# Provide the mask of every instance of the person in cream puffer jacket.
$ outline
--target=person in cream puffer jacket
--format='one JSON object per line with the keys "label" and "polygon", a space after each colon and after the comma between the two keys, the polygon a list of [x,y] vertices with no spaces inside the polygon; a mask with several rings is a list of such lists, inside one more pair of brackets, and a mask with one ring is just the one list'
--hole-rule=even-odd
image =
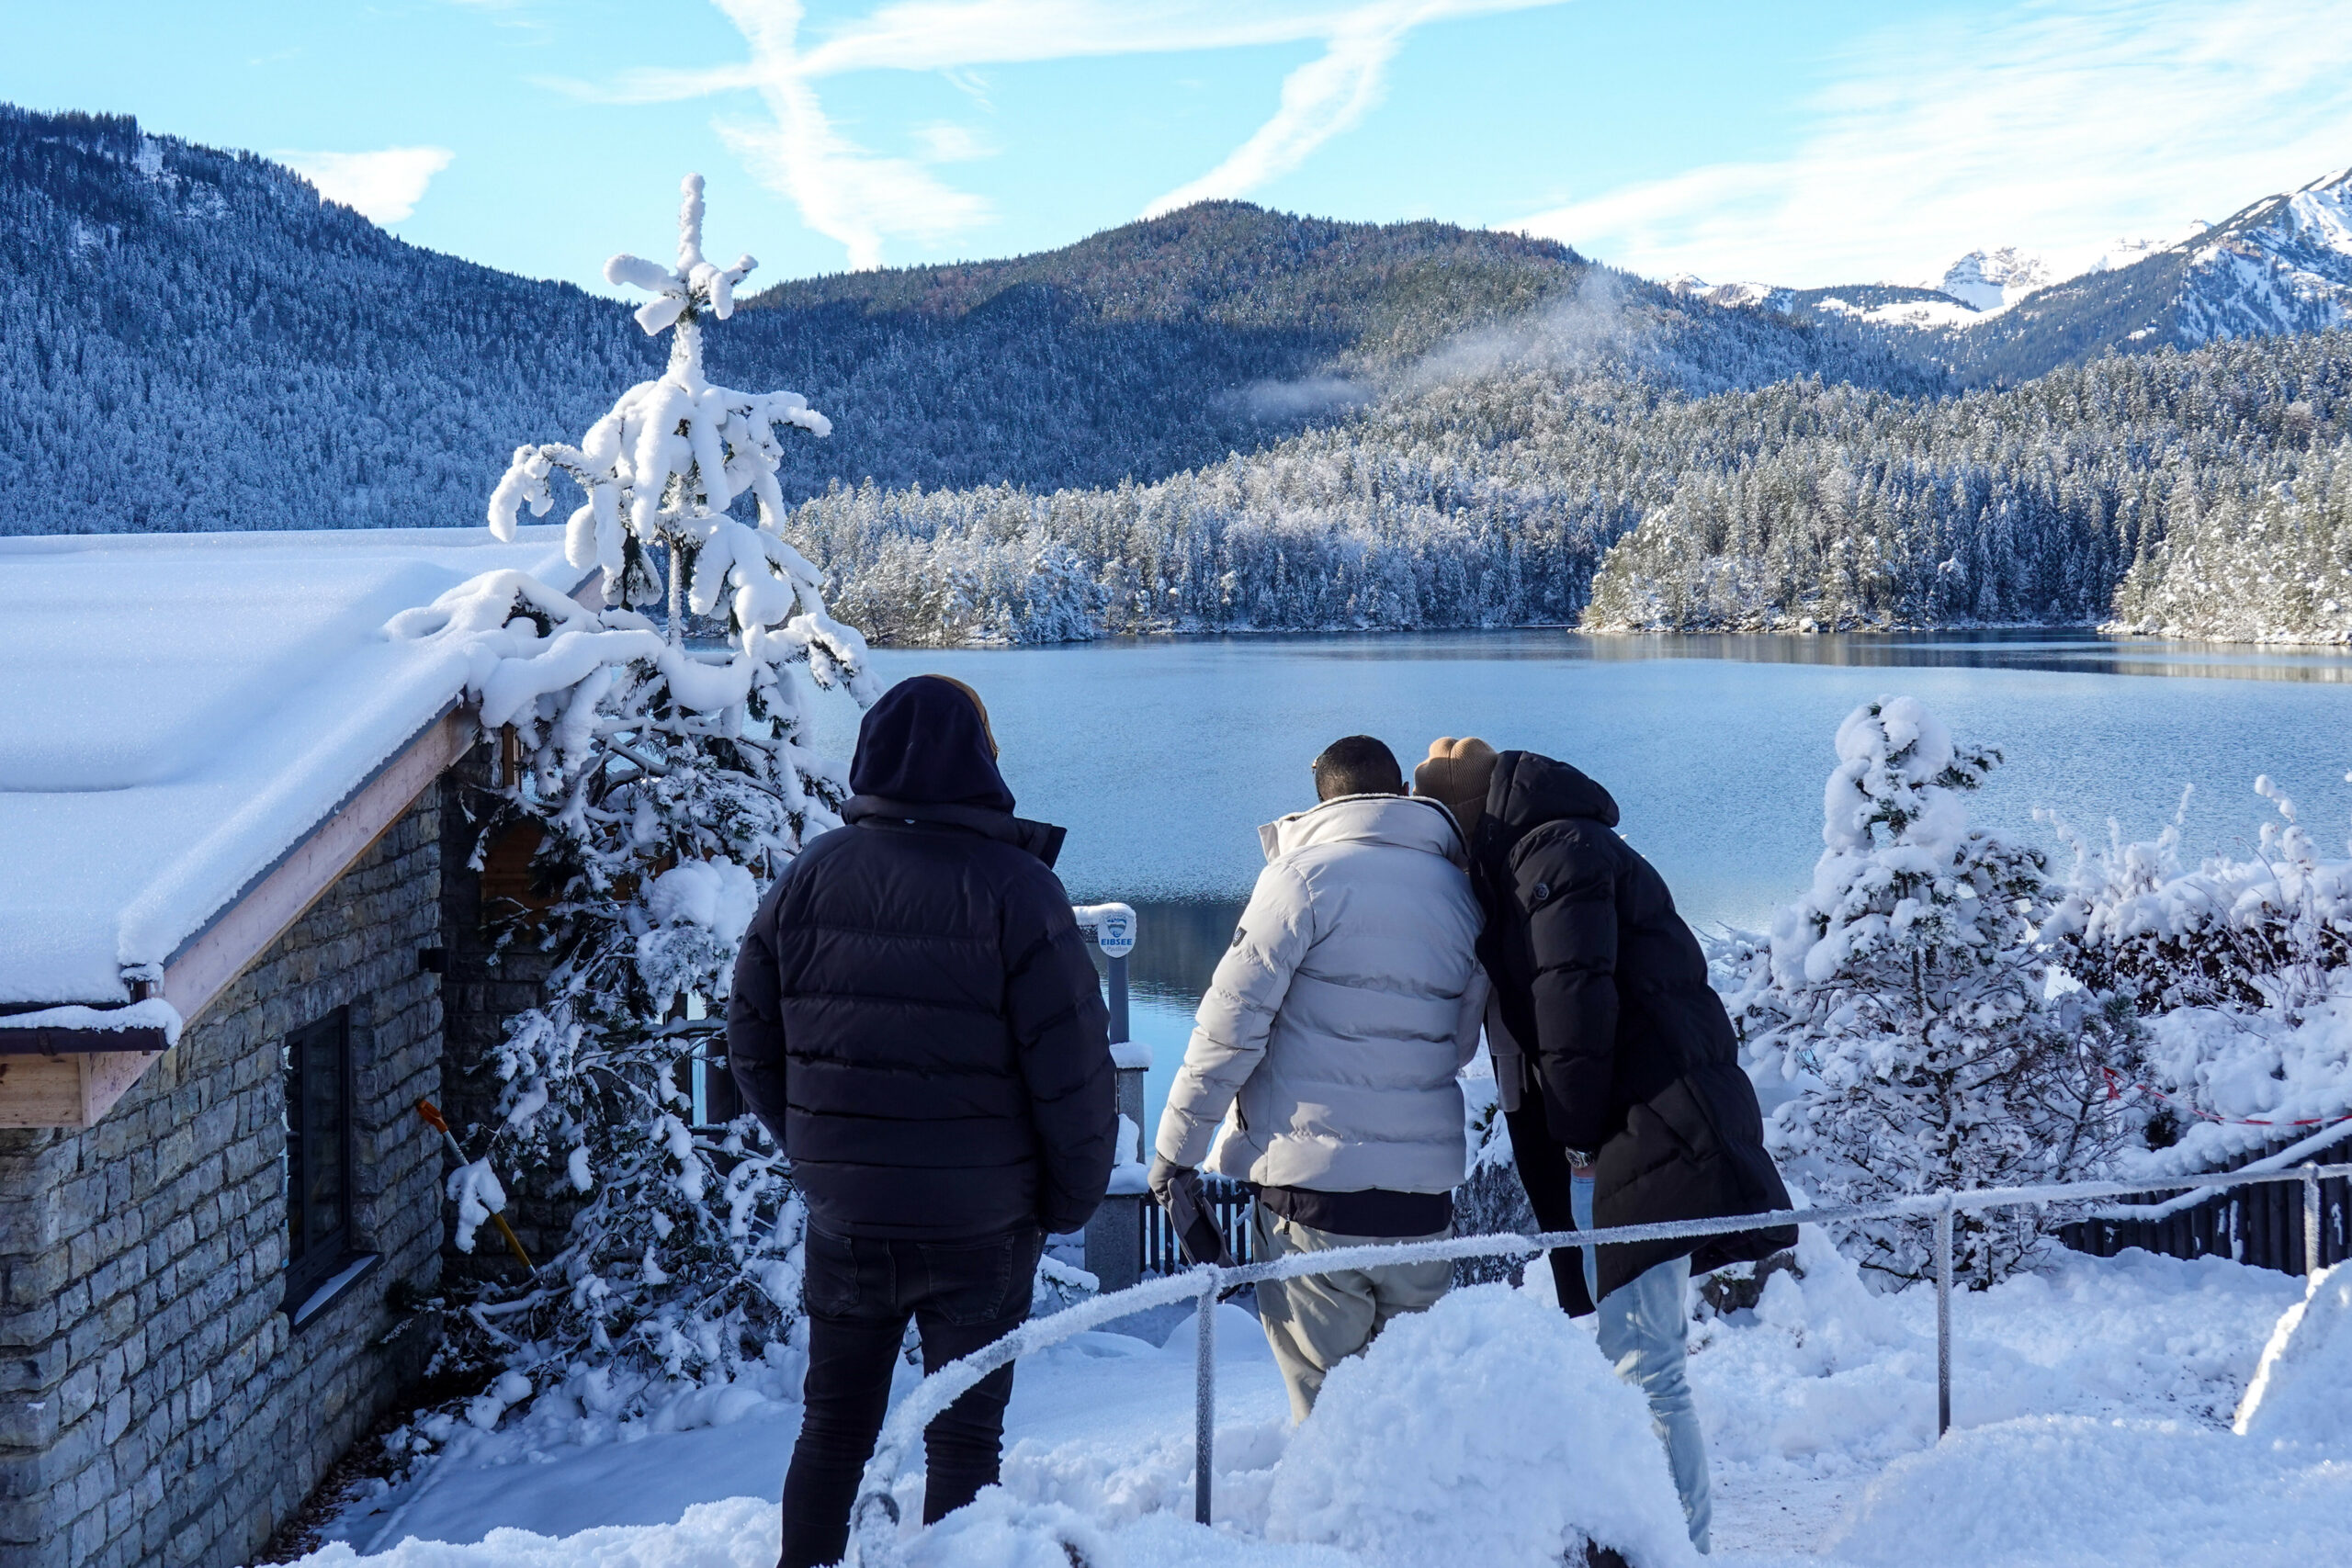
{"label": "person in cream puffer jacket", "polygon": [[[1329,748],[1315,764],[1320,805],[1261,829],[1268,862],[1204,998],[1155,1137],[1154,1190],[1203,1168],[1254,1186],[1259,1257],[1450,1234],[1452,1192],[1464,1178],[1467,1151],[1459,1070],[1476,1051],[1487,987],[1475,949],[1484,918],[1464,870],[1466,849],[1453,813],[1438,802],[1407,796],[1395,758],[1378,740],[1353,736]],[[1444,1291],[1452,1266],[1423,1263],[1261,1284],[1259,1312],[1302,1419],[1331,1364],[1361,1348],[1396,1313],[1427,1307]]]}

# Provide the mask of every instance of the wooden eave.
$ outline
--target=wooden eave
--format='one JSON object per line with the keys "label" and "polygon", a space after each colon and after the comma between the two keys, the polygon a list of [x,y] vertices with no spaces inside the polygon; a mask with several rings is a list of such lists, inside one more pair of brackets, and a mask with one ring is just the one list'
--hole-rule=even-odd
{"label": "wooden eave", "polygon": [[120,1029],[74,1029],[38,1026],[9,1028],[5,1018],[0,1018],[0,1055],[59,1055],[86,1053],[129,1052],[160,1052],[166,1047],[164,1030],[155,1027]]}

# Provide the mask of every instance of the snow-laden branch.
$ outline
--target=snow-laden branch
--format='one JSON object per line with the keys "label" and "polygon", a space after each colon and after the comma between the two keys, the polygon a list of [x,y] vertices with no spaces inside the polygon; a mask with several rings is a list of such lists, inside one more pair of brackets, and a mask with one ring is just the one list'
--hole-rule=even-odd
{"label": "snow-laden branch", "polygon": [[758,555],[783,566],[775,552],[724,535],[724,513],[741,495],[754,495],[762,529],[775,547],[797,558],[777,536],[786,508],[775,475],[785,457],[782,432],[794,428],[822,438],[831,424],[795,391],[751,393],[708,383],[703,374],[702,319],[731,316],[734,287],[756,264],[748,254],[725,270],[701,256],[702,178],[691,175],[684,180],[678,265],[674,270],[625,253],[605,264],[608,280],[646,289],[657,296],[635,313],[647,333],[673,333],[670,361],[662,377],[632,387],[575,445],[552,443],[517,446],[488,504],[489,523],[500,539],[512,538],[520,507],[544,517],[554,503],[548,479],[559,471],[571,478],[585,498],[567,519],[566,557],[576,566],[600,565],[608,586],[626,583],[627,543],[663,547],[695,560],[697,614],[709,614],[720,589],[704,584],[701,554],[716,547],[721,555],[709,570],[753,586],[738,570]]}

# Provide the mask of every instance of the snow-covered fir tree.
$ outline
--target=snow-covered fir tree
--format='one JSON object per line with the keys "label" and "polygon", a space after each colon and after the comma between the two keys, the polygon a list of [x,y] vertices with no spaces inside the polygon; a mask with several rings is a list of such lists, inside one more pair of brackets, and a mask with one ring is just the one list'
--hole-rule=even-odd
{"label": "snow-covered fir tree", "polygon": [[[568,474],[584,491],[566,538],[574,564],[601,566],[609,605],[593,610],[519,573],[490,573],[393,622],[393,636],[452,639],[472,660],[468,690],[486,729],[506,731],[518,759],[481,821],[481,845],[519,827],[537,830],[533,872],[549,904],[507,940],[542,943],[555,957],[543,1004],[514,1018],[492,1060],[502,1111],[482,1159],[453,1176],[462,1249],[500,1198],[492,1170],[579,1203],[567,1246],[524,1286],[489,1286],[464,1319],[477,1351],[508,1363],[495,1403],[594,1371],[605,1402],[639,1396],[654,1377],[718,1381],[786,1354],[798,1303],[796,1250],[800,1215],[779,1156],[748,1114],[718,1127],[694,1125],[690,1075],[723,1055],[722,1016],[736,947],[760,894],[809,836],[837,825],[846,771],[803,743],[811,684],[871,696],[862,637],[829,614],[816,570],[774,531],[783,513],[774,478],[786,430],[822,435],[826,424],[793,392],[743,393],[707,381],[700,355],[705,320],[725,318],[750,258],[720,270],[700,255],[701,179],[688,177],[675,269],[620,255],[606,275],[655,293],[637,315],[647,333],[674,334],[664,376],[628,389],[580,444],[520,447],[490,505],[492,528],[510,535],[519,503],[548,511],[549,474]],[[759,527],[725,513],[742,494],[757,498]],[[632,606],[665,600],[660,625]]]}
{"label": "snow-covered fir tree", "polygon": [[[2262,642],[2342,643],[2352,641],[2352,443],[2306,463],[2302,474],[2246,493],[2224,495],[2210,505],[2188,504],[2175,519],[2157,549],[2135,561],[2117,592],[2115,629],[2163,635]],[[2308,425],[2309,405],[2290,405],[2292,425]]]}
{"label": "snow-covered fir tree", "polygon": [[[1797,1091],[1773,1112],[1769,1134],[1793,1179],[1829,1203],[1864,1202],[1934,1190],[2021,1185],[2095,1175],[2131,1129],[2107,1076],[2128,1063],[2135,1036],[2128,1010],[2108,1006],[2076,985],[2055,998],[2037,927],[2047,905],[2041,852],[1970,826],[1964,798],[2000,761],[1997,751],[1960,747],[1917,700],[1902,696],[1864,705],[1843,722],[1825,796],[1824,850],[1807,894],[1778,913],[1770,942],[1750,951],[1745,986],[1730,1000],[1753,1063],[1777,1070]],[[1958,1218],[1955,1270],[1976,1285],[1989,1284],[2030,1260],[2041,1248],[2041,1224],[2029,1210]],[[1917,1279],[1933,1269],[1931,1218],[1860,1224],[1848,1238],[1864,1267],[1892,1280]]]}

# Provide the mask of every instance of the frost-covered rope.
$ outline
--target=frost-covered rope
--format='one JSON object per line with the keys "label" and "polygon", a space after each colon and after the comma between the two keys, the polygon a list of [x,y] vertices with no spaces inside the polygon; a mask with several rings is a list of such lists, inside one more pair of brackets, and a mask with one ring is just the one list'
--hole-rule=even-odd
{"label": "frost-covered rope", "polygon": [[2154,1180],[2064,1183],[1915,1194],[1878,1202],[1572,1231],[1492,1234],[1337,1248],[1226,1269],[1197,1267],[1085,1302],[1022,1325],[1011,1334],[928,1376],[888,1417],[863,1478],[843,1568],[889,1568],[899,1562],[899,1514],[890,1488],[904,1456],[931,1420],[996,1369],[1105,1324],[1158,1306],[1195,1300],[1238,1286],[1288,1278],[1395,1266],[1402,1263],[1538,1253],[1556,1249],[1682,1239],[1799,1224],[1838,1224],[2122,1197],[2175,1186],[2217,1190],[2233,1186],[2352,1177],[2352,1163],[2287,1169],[2253,1169]]}

